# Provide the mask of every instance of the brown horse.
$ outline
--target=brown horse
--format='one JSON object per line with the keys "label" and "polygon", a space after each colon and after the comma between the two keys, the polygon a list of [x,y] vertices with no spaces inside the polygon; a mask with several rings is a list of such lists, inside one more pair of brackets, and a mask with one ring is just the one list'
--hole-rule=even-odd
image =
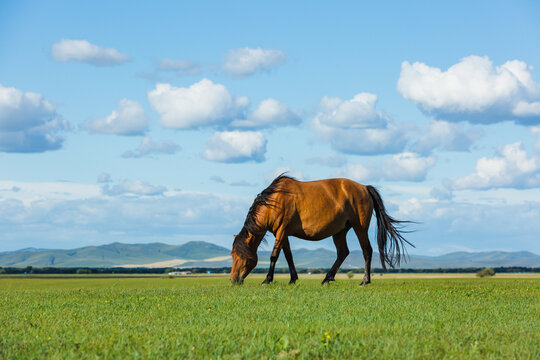
{"label": "brown horse", "polygon": [[306,240],[317,241],[332,236],[337,250],[337,259],[321,284],[334,281],[335,274],[349,253],[345,235],[352,227],[359,240],[365,260],[365,272],[362,285],[370,283],[372,251],[368,236],[368,230],[373,210],[375,210],[378,228],[377,238],[382,267],[386,271],[386,265],[393,267],[399,264],[403,255],[405,243],[414,246],[405,239],[395,225],[403,222],[394,219],[387,214],[381,198],[376,189],[369,185],[365,186],[348,179],[330,179],[306,182],[301,182],[287,176],[280,175],[264,190],[255,199],[248,213],[243,227],[234,240],[232,252],[233,262],[230,279],[234,283],[241,283],[257,264],[257,250],[267,231],[273,233],[276,240],[270,259],[270,268],[264,283],[270,283],[273,279],[274,269],[282,247],[291,272],[291,284],[298,279],[294,265],[288,237],[293,236]]}

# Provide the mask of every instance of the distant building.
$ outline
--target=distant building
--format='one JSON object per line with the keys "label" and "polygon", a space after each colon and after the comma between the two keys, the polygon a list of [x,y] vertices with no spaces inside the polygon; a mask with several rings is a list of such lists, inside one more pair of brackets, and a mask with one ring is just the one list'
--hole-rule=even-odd
{"label": "distant building", "polygon": [[170,272],[167,274],[171,276],[178,275],[188,275],[192,273],[191,271],[176,271],[172,272]]}

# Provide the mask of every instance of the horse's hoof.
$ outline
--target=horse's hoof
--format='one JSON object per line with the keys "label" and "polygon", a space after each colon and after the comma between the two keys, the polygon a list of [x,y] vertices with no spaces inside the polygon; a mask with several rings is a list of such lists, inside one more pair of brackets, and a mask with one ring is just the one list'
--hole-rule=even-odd
{"label": "horse's hoof", "polygon": [[262,285],[268,285],[270,284],[272,280],[265,279],[261,284]]}
{"label": "horse's hoof", "polygon": [[361,286],[365,286],[371,283],[369,282],[371,281],[364,281],[359,285]]}
{"label": "horse's hoof", "polygon": [[289,285],[295,285],[296,283],[296,279],[294,280],[290,280]]}

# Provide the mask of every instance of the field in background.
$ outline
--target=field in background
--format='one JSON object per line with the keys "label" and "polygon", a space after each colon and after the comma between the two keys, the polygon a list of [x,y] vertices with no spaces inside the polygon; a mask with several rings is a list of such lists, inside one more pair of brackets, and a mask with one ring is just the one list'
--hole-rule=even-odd
{"label": "field in background", "polygon": [[356,275],[352,280],[341,278],[331,286],[321,287],[319,275],[303,275],[296,286],[287,286],[287,276],[279,276],[276,283],[268,286],[260,286],[261,276],[250,276],[244,286],[231,286],[226,277],[154,278],[116,278],[24,279],[9,277],[0,277],[0,359],[139,358],[373,358],[411,359],[416,358],[540,358],[540,278],[527,274],[507,274],[488,279],[469,277],[454,278],[456,274],[444,274],[444,278],[420,278],[431,274],[387,274],[374,276],[372,284],[364,288],[358,287],[362,276]]}

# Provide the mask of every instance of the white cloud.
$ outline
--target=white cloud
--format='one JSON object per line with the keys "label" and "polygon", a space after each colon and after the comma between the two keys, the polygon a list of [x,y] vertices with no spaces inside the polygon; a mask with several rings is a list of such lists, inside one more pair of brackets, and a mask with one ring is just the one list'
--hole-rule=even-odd
{"label": "white cloud", "polygon": [[252,48],[247,47],[239,49],[230,50],[225,57],[225,61],[223,68],[227,73],[235,77],[246,77],[254,74],[260,71],[267,71],[277,66],[285,61],[285,55],[282,51],[276,50],[266,50],[259,48],[254,49]]}
{"label": "white cloud", "polygon": [[17,152],[21,153],[40,152],[59,149],[62,145],[64,139],[57,135],[58,132],[69,129],[69,125],[61,116],[56,113],[56,107],[40,94],[31,92],[24,92],[12,87],[5,87],[0,84],[0,152]]}
{"label": "white cloud", "polygon": [[396,153],[403,151],[411,134],[411,126],[406,124],[396,124],[382,113],[375,110],[377,98],[375,94],[359,93],[350,100],[344,101],[338,98],[323,97],[320,102],[318,110],[311,124],[321,140],[328,142],[338,151],[345,153],[366,155],[371,154]]}
{"label": "white cloud", "polygon": [[417,182],[425,180],[428,170],[435,165],[435,158],[431,157],[423,157],[414,153],[406,152],[392,156],[392,158],[384,160],[380,163],[372,163],[368,165],[358,164],[347,164],[346,168],[337,172],[337,176],[342,176],[360,181],[378,181],[382,180],[395,181],[410,181]]}
{"label": "white cloud", "polygon": [[423,111],[438,118],[453,121],[460,121],[465,120],[477,123],[493,123],[508,120],[512,120],[524,124],[540,123],[540,84],[536,83],[532,76],[532,67],[521,61],[515,60],[509,61],[499,66],[494,66],[488,57],[471,56],[463,58],[459,63],[452,66],[446,71],[418,62],[411,64],[407,61],[403,62],[400,76],[397,86],[398,90],[404,97],[417,103]]}
{"label": "white cloud", "polygon": [[161,123],[165,128],[185,129],[224,124],[228,124],[231,120],[243,117],[243,114],[249,105],[249,99],[246,97],[236,97],[230,94],[225,86],[219,84],[215,84],[211,81],[207,79],[202,80],[193,84],[188,88],[181,88],[175,87],[169,84],[157,84],[155,89],[150,91],[148,94],[149,101],[154,108],[161,116]]}
{"label": "white cloud", "polygon": [[111,114],[105,118],[94,120],[88,120],[83,124],[83,128],[91,132],[107,134],[128,135],[142,135],[148,128],[148,117],[139,103],[128,99],[122,99],[117,109],[113,110]]}
{"label": "white cloud", "polygon": [[93,44],[85,40],[78,40],[62,39],[60,42],[53,44],[52,49],[53,58],[57,61],[62,62],[74,61],[85,62],[97,66],[107,66],[116,65],[130,61],[130,57],[113,48],[103,48]]}
{"label": "white cloud", "polygon": [[164,58],[159,61],[158,70],[163,71],[173,71],[178,73],[182,75],[199,75],[202,71],[200,64],[190,61],[182,59],[176,59]]}
{"label": "white cloud", "polygon": [[499,155],[492,158],[483,157],[477,161],[476,168],[476,172],[464,177],[455,180],[453,184],[453,189],[457,190],[468,189],[486,189],[502,187],[519,188],[529,188],[540,187],[540,160],[536,157],[528,156],[521,142],[518,142],[504,146]]}
{"label": "white cloud", "polygon": [[265,160],[264,156],[266,151],[266,139],[261,132],[247,131],[227,131],[223,132],[217,132],[206,142],[206,149],[204,153],[205,158],[212,161],[232,163],[239,163],[254,160],[252,161],[260,162]]}
{"label": "white cloud", "polygon": [[336,176],[341,177],[349,178],[360,182],[379,179],[380,178],[379,174],[375,175],[378,171],[373,171],[375,170],[361,164],[356,164],[348,163],[345,169],[342,169],[336,172]]}
{"label": "white cloud", "polygon": [[540,116],[540,101],[532,102],[529,103],[525,101],[519,101],[515,106],[513,110],[513,114],[517,116],[536,116],[536,117]]}
{"label": "white cloud", "polygon": [[434,157],[423,157],[415,153],[405,152],[407,153],[396,154],[391,159],[383,161],[381,168],[384,178],[388,180],[405,181],[423,181],[425,178],[429,169],[434,166],[436,161]]}
{"label": "white cloud", "polygon": [[168,189],[163,186],[154,186],[140,180],[126,180],[119,184],[111,186],[107,184],[102,187],[103,194],[113,196],[123,195],[138,196],[153,196],[162,195]]}
{"label": "white cloud", "polygon": [[352,129],[379,128],[383,127],[387,124],[387,119],[382,113],[375,110],[377,99],[376,94],[364,93],[359,93],[350,100],[343,100],[336,98],[323,97],[320,102],[319,107],[320,110],[316,116],[316,118],[321,124],[336,128]]}
{"label": "white cloud", "polygon": [[147,136],[142,139],[140,144],[138,148],[134,150],[126,151],[121,157],[128,158],[139,158],[150,155],[155,154],[163,153],[164,154],[173,154],[177,152],[180,148],[180,146],[170,141],[160,140],[162,141],[152,141],[150,137]]}
{"label": "white cloud", "polygon": [[466,131],[463,124],[456,124],[443,121],[431,121],[428,127],[422,132],[422,136],[411,146],[411,150],[419,153],[426,154],[437,148],[448,151],[468,151],[476,139],[482,136],[483,132],[477,128]]}
{"label": "white cloud", "polygon": [[255,110],[248,113],[250,102],[246,96],[233,96],[224,85],[214,83],[207,79],[203,79],[187,88],[180,88],[167,84],[157,84],[155,89],[148,93],[149,102],[161,116],[160,122],[164,127],[178,129],[190,129],[204,127],[213,127],[259,129],[286,126],[294,126],[301,123],[301,118],[295,110],[291,109],[285,104],[271,98],[263,100]]}
{"label": "white cloud", "polygon": [[269,98],[262,101],[256,109],[247,116],[247,119],[242,119],[236,120],[231,123],[231,126],[235,127],[256,128],[262,128],[286,126],[294,126],[301,123],[301,119],[297,113],[286,105],[272,98]]}

